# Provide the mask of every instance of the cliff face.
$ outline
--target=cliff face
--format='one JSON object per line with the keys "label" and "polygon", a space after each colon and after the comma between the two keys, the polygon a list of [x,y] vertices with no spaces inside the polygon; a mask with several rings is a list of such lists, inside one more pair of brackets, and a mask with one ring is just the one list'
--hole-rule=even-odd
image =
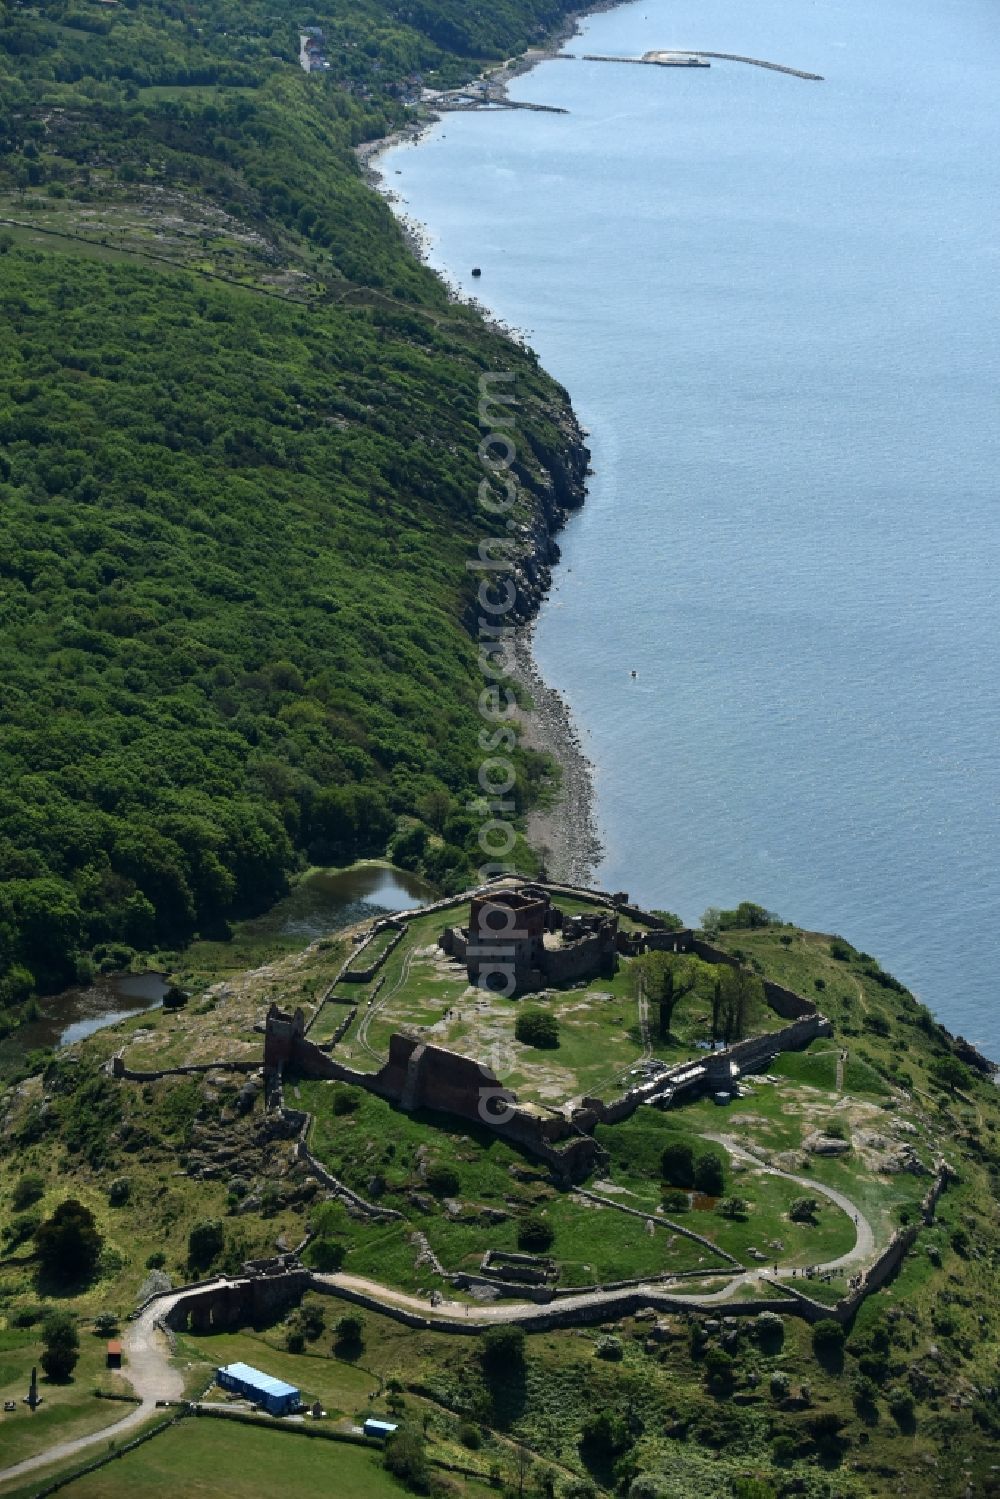
{"label": "cliff face", "polygon": [[551,570],[561,556],[556,537],[571,513],[580,508],[586,496],[586,480],[590,457],[582,429],[569,403],[569,398],[562,392],[563,400],[551,412],[543,434],[533,430],[525,434],[534,463],[518,465],[518,478],[531,505],[531,517],[522,536],[523,549],[513,571],[518,593],[514,621],[521,624],[533,617],[551,583]]}

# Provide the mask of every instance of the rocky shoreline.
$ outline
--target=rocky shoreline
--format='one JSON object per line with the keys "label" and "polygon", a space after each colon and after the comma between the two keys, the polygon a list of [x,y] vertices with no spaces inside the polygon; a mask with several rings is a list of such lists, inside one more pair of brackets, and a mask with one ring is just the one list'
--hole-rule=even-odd
{"label": "rocky shoreline", "polygon": [[[584,502],[589,455],[585,438],[567,398],[566,419],[560,423],[564,440],[560,452],[536,456],[543,462],[553,483],[547,494],[520,471],[522,490],[532,494],[536,517],[515,575],[518,588],[517,628],[514,643],[515,679],[527,705],[521,715],[521,743],[552,758],[560,768],[561,787],[553,805],[530,812],[526,830],[529,842],[539,852],[549,878],[588,884],[603,852],[595,815],[593,768],[585,754],[569,706],[559,692],[544,681],[533,655],[533,622],[551,584],[551,568],[560,558],[555,538],[570,513]],[[388,136],[354,148],[365,181],[390,203],[411,253],[426,264],[431,243],[425,227],[401,211],[398,199],[379,168],[380,157],[401,144],[416,144],[441,115],[430,113]],[[490,72],[490,82],[504,92],[511,81],[557,55],[566,41],[576,33],[582,16],[617,7],[624,0],[600,0],[568,15],[546,42]],[[523,334],[501,323],[490,310],[439,275],[452,299],[470,304],[494,332],[523,345]]]}

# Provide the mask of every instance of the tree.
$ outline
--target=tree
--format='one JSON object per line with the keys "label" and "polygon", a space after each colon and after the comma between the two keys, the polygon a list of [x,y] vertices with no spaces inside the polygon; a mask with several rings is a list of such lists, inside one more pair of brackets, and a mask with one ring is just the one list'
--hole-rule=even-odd
{"label": "tree", "polygon": [[729,1196],[722,1199],[718,1204],[718,1212],[725,1218],[733,1220],[745,1220],[748,1214],[748,1205],[745,1200],[737,1196]]}
{"label": "tree", "polygon": [[804,1222],[811,1223],[815,1221],[818,1210],[818,1200],[813,1197],[803,1196],[793,1200],[789,1208],[789,1219],[793,1222]]}
{"label": "tree", "polygon": [[103,1243],[93,1213],[76,1199],[67,1199],[56,1208],[51,1216],[40,1224],[34,1235],[35,1250],[44,1273],[58,1281],[68,1283],[88,1280],[95,1271]]}
{"label": "tree", "polygon": [[428,1486],[429,1473],[424,1436],[417,1428],[407,1425],[392,1433],[386,1441],[383,1457],[384,1466],[393,1476],[417,1492],[425,1492]]}
{"label": "tree", "polygon": [[175,1010],[185,1007],[188,1001],[188,993],[175,984],[168,988],[163,996],[162,1003],[163,1007],[168,1010]]}
{"label": "tree", "polygon": [[480,1356],[484,1370],[491,1374],[522,1368],[525,1358],[525,1334],[521,1328],[511,1325],[490,1327],[483,1336],[480,1345]]}
{"label": "tree", "polygon": [[339,1319],[335,1327],[335,1347],[359,1348],[363,1345],[364,1331],[364,1324],[362,1318],[353,1314],[346,1314]]}
{"label": "tree", "polygon": [[557,1019],[547,1012],[536,1009],[522,1009],[518,1014],[515,1023],[515,1036],[519,1041],[540,1049],[551,1049],[559,1046],[559,1025]]}
{"label": "tree", "polygon": [[344,1244],[326,1237],[320,1237],[312,1242],[309,1248],[309,1258],[314,1268],[321,1272],[332,1273],[339,1271],[343,1263],[346,1251]]}
{"label": "tree", "polygon": [[79,1358],[79,1338],[75,1322],[68,1312],[50,1312],[44,1322],[42,1331],[43,1349],[40,1361],[46,1377],[54,1382],[64,1382],[69,1380]]}
{"label": "tree", "polygon": [[661,1172],[666,1182],[676,1188],[689,1189],[694,1186],[694,1150],[688,1142],[678,1141],[667,1144],[661,1155]]}
{"label": "tree", "polygon": [[552,1245],[555,1235],[552,1226],[539,1214],[529,1214],[518,1223],[517,1240],[519,1248],[538,1253],[544,1252]]}
{"label": "tree", "polygon": [[193,1225],[188,1236],[188,1262],[193,1269],[205,1269],[220,1255],[224,1247],[224,1234],[221,1222],[213,1219],[200,1221]]}
{"label": "tree", "polygon": [[763,985],[759,977],[743,966],[733,967],[726,966],[719,977],[719,1024],[722,1038],[727,1044],[747,1035],[759,1015],[764,1003]]}
{"label": "tree", "polygon": [[119,1323],[117,1316],[111,1312],[102,1312],[94,1319],[94,1332],[98,1337],[109,1338],[117,1335]]}
{"label": "tree", "polygon": [[595,1412],[585,1418],[582,1426],[580,1443],[581,1449],[590,1461],[605,1464],[624,1450],[629,1444],[628,1430],[623,1419],[609,1410]]}
{"label": "tree", "polygon": [[930,1082],[938,1088],[954,1093],[970,1084],[971,1076],[964,1064],[955,1056],[949,1055],[933,1060],[928,1070]]}
{"label": "tree", "polygon": [[696,1190],[707,1196],[720,1197],[725,1190],[725,1175],[723,1162],[720,1156],[713,1151],[706,1151],[699,1154],[694,1161],[693,1185]]}

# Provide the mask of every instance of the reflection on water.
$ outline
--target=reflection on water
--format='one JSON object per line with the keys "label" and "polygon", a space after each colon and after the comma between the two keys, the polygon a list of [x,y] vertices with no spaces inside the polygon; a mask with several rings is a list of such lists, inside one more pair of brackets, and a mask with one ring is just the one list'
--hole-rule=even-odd
{"label": "reflection on water", "polygon": [[405,871],[378,865],[366,864],[335,872],[319,872],[302,881],[289,895],[261,917],[241,925],[242,932],[256,936],[296,936],[306,942],[339,930],[382,912],[398,910],[435,899],[435,891],[426,882]]}
{"label": "reflection on water", "polygon": [[[344,871],[315,873],[299,883],[286,898],[255,920],[241,924],[241,931],[250,935],[301,938],[303,944],[386,911],[402,909],[434,898],[434,889],[413,874],[379,865],[360,865]],[[0,1062],[36,1049],[68,1045],[160,1003],[167,987],[162,973],[100,975],[91,985],[71,989],[39,1001],[40,1018],[18,1029],[0,1045]]]}
{"label": "reflection on water", "polygon": [[101,1028],[114,1024],[135,1013],[152,1007],[160,1002],[167,988],[162,973],[101,975],[89,986],[71,989],[39,1001],[40,1015],[38,1019],[21,1028],[8,1040],[21,1052],[77,1042]]}

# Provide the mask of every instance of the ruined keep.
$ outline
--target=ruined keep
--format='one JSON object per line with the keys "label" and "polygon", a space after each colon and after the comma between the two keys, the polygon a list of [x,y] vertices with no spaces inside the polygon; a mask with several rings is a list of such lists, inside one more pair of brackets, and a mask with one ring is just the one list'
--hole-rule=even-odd
{"label": "ruined keep", "polygon": [[442,951],[465,963],[470,983],[508,997],[521,993],[533,992],[549,984],[563,984],[600,975],[611,976],[616,971],[618,951],[618,913],[614,909],[570,917],[552,902],[548,892],[538,886],[525,886],[518,890],[504,890],[472,896],[468,927],[447,927],[439,940]]}

